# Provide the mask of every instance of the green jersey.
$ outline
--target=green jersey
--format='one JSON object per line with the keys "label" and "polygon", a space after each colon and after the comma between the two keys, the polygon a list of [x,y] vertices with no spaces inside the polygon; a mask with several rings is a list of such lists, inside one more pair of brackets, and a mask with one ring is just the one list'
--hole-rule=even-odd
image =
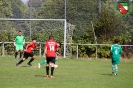
{"label": "green jersey", "polygon": [[25,41],[25,39],[23,35],[17,35],[14,39],[17,45],[23,45],[23,44]]}
{"label": "green jersey", "polygon": [[112,57],[112,59],[117,60],[115,59],[120,59],[120,56],[122,52],[122,49],[120,45],[116,44],[115,44],[113,45],[112,45],[110,50]]}

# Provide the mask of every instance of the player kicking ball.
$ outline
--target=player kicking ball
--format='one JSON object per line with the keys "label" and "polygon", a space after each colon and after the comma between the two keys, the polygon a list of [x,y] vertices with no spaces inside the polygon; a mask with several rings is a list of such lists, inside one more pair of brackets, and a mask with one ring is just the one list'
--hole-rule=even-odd
{"label": "player kicking ball", "polygon": [[[42,65],[46,64],[46,60],[44,60],[39,63],[38,64],[38,68],[41,68]],[[55,63],[58,59],[58,55],[60,55],[57,51],[56,54]],[[59,66],[56,64],[53,66],[56,68]],[[44,58],[45,58],[45,57],[44,56]],[[51,64],[50,63],[50,65],[51,65]]]}
{"label": "player kicking ball", "polygon": [[23,62],[29,57],[31,57],[30,61],[27,63],[29,66],[32,66],[31,63],[35,58],[35,56],[32,51],[35,49],[39,48],[40,47],[36,46],[36,40],[37,39],[33,38],[31,43],[29,43],[26,47],[25,51],[24,52],[23,59],[22,59],[15,65],[18,66]]}
{"label": "player kicking ball", "polygon": [[120,45],[118,45],[118,41],[119,42],[116,38],[114,42],[116,43],[112,45],[110,50],[112,62],[112,73],[116,75],[118,75],[118,66],[120,62],[120,56],[122,52],[122,49]]}
{"label": "player kicking ball", "polygon": [[[39,63],[38,64],[38,68],[41,68],[42,65],[46,64],[46,60],[44,60]],[[58,59],[58,56],[60,56],[60,53],[56,52],[56,54],[55,63]],[[61,47],[61,43],[59,42],[57,42],[57,46],[60,47]],[[59,66],[56,64],[53,66],[56,68]],[[46,58],[45,55],[44,58]],[[50,63],[50,65],[51,65],[51,64]]]}

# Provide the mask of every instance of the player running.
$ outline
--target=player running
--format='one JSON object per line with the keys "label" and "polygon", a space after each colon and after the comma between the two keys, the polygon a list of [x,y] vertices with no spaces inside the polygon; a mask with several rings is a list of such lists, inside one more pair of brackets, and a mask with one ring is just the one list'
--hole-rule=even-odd
{"label": "player running", "polygon": [[53,36],[49,36],[49,39],[46,43],[44,49],[44,56],[46,56],[46,64],[47,62],[46,67],[46,77],[49,77],[49,68],[51,62],[51,73],[50,78],[54,78],[53,74],[54,72],[54,68],[55,62],[56,52],[58,48],[58,46],[56,42],[54,41]]}
{"label": "player running", "polygon": [[120,56],[122,52],[122,49],[120,45],[118,45],[118,40],[116,38],[114,42],[116,43],[112,45],[110,50],[111,54],[112,62],[112,74],[113,72],[116,76],[118,73],[118,66],[120,62]]}
{"label": "player running", "polygon": [[20,52],[20,59],[22,57],[23,51],[23,47],[25,42],[25,38],[22,34],[22,31],[19,31],[18,34],[14,39],[14,45],[16,50],[15,53],[15,59],[17,59],[18,52]]}
{"label": "player running", "polygon": [[22,59],[15,65],[18,66],[29,57],[31,57],[30,61],[27,63],[29,66],[32,66],[31,63],[35,58],[35,56],[32,51],[35,49],[39,48],[40,47],[36,46],[35,42],[36,44],[36,40],[37,39],[33,38],[31,43],[30,43],[27,45],[25,50],[24,53],[23,59]]}

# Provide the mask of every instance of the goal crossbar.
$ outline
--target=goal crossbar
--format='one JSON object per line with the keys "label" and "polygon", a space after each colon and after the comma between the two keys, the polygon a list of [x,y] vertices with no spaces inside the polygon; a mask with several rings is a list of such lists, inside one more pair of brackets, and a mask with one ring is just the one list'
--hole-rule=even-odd
{"label": "goal crossbar", "polygon": [[18,21],[16,20],[21,21],[19,20],[26,21],[65,21],[67,19],[22,19],[10,18],[0,18],[0,20],[1,20],[14,21],[14,20]]}

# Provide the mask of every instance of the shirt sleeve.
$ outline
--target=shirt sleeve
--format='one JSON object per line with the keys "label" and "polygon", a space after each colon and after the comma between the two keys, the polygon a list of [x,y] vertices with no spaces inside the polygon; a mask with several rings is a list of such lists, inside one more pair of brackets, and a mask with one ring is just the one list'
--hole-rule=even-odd
{"label": "shirt sleeve", "polygon": [[32,43],[30,43],[26,46],[28,47],[32,46]]}
{"label": "shirt sleeve", "polygon": [[60,47],[58,46],[56,42],[56,48]]}
{"label": "shirt sleeve", "polygon": [[14,39],[14,41],[16,41],[16,37],[18,36],[15,36]]}
{"label": "shirt sleeve", "polygon": [[57,42],[55,46],[56,52],[58,51],[58,46]]}
{"label": "shirt sleeve", "polygon": [[113,46],[112,44],[110,51],[112,54],[113,50]]}
{"label": "shirt sleeve", "polygon": [[25,42],[25,37],[23,35],[23,39]]}
{"label": "shirt sleeve", "polygon": [[48,46],[48,45],[47,41],[44,45],[44,47]]}
{"label": "shirt sleeve", "polygon": [[122,54],[122,49],[120,45],[120,54]]}
{"label": "shirt sleeve", "polygon": [[37,45],[35,43],[34,48],[37,48]]}

